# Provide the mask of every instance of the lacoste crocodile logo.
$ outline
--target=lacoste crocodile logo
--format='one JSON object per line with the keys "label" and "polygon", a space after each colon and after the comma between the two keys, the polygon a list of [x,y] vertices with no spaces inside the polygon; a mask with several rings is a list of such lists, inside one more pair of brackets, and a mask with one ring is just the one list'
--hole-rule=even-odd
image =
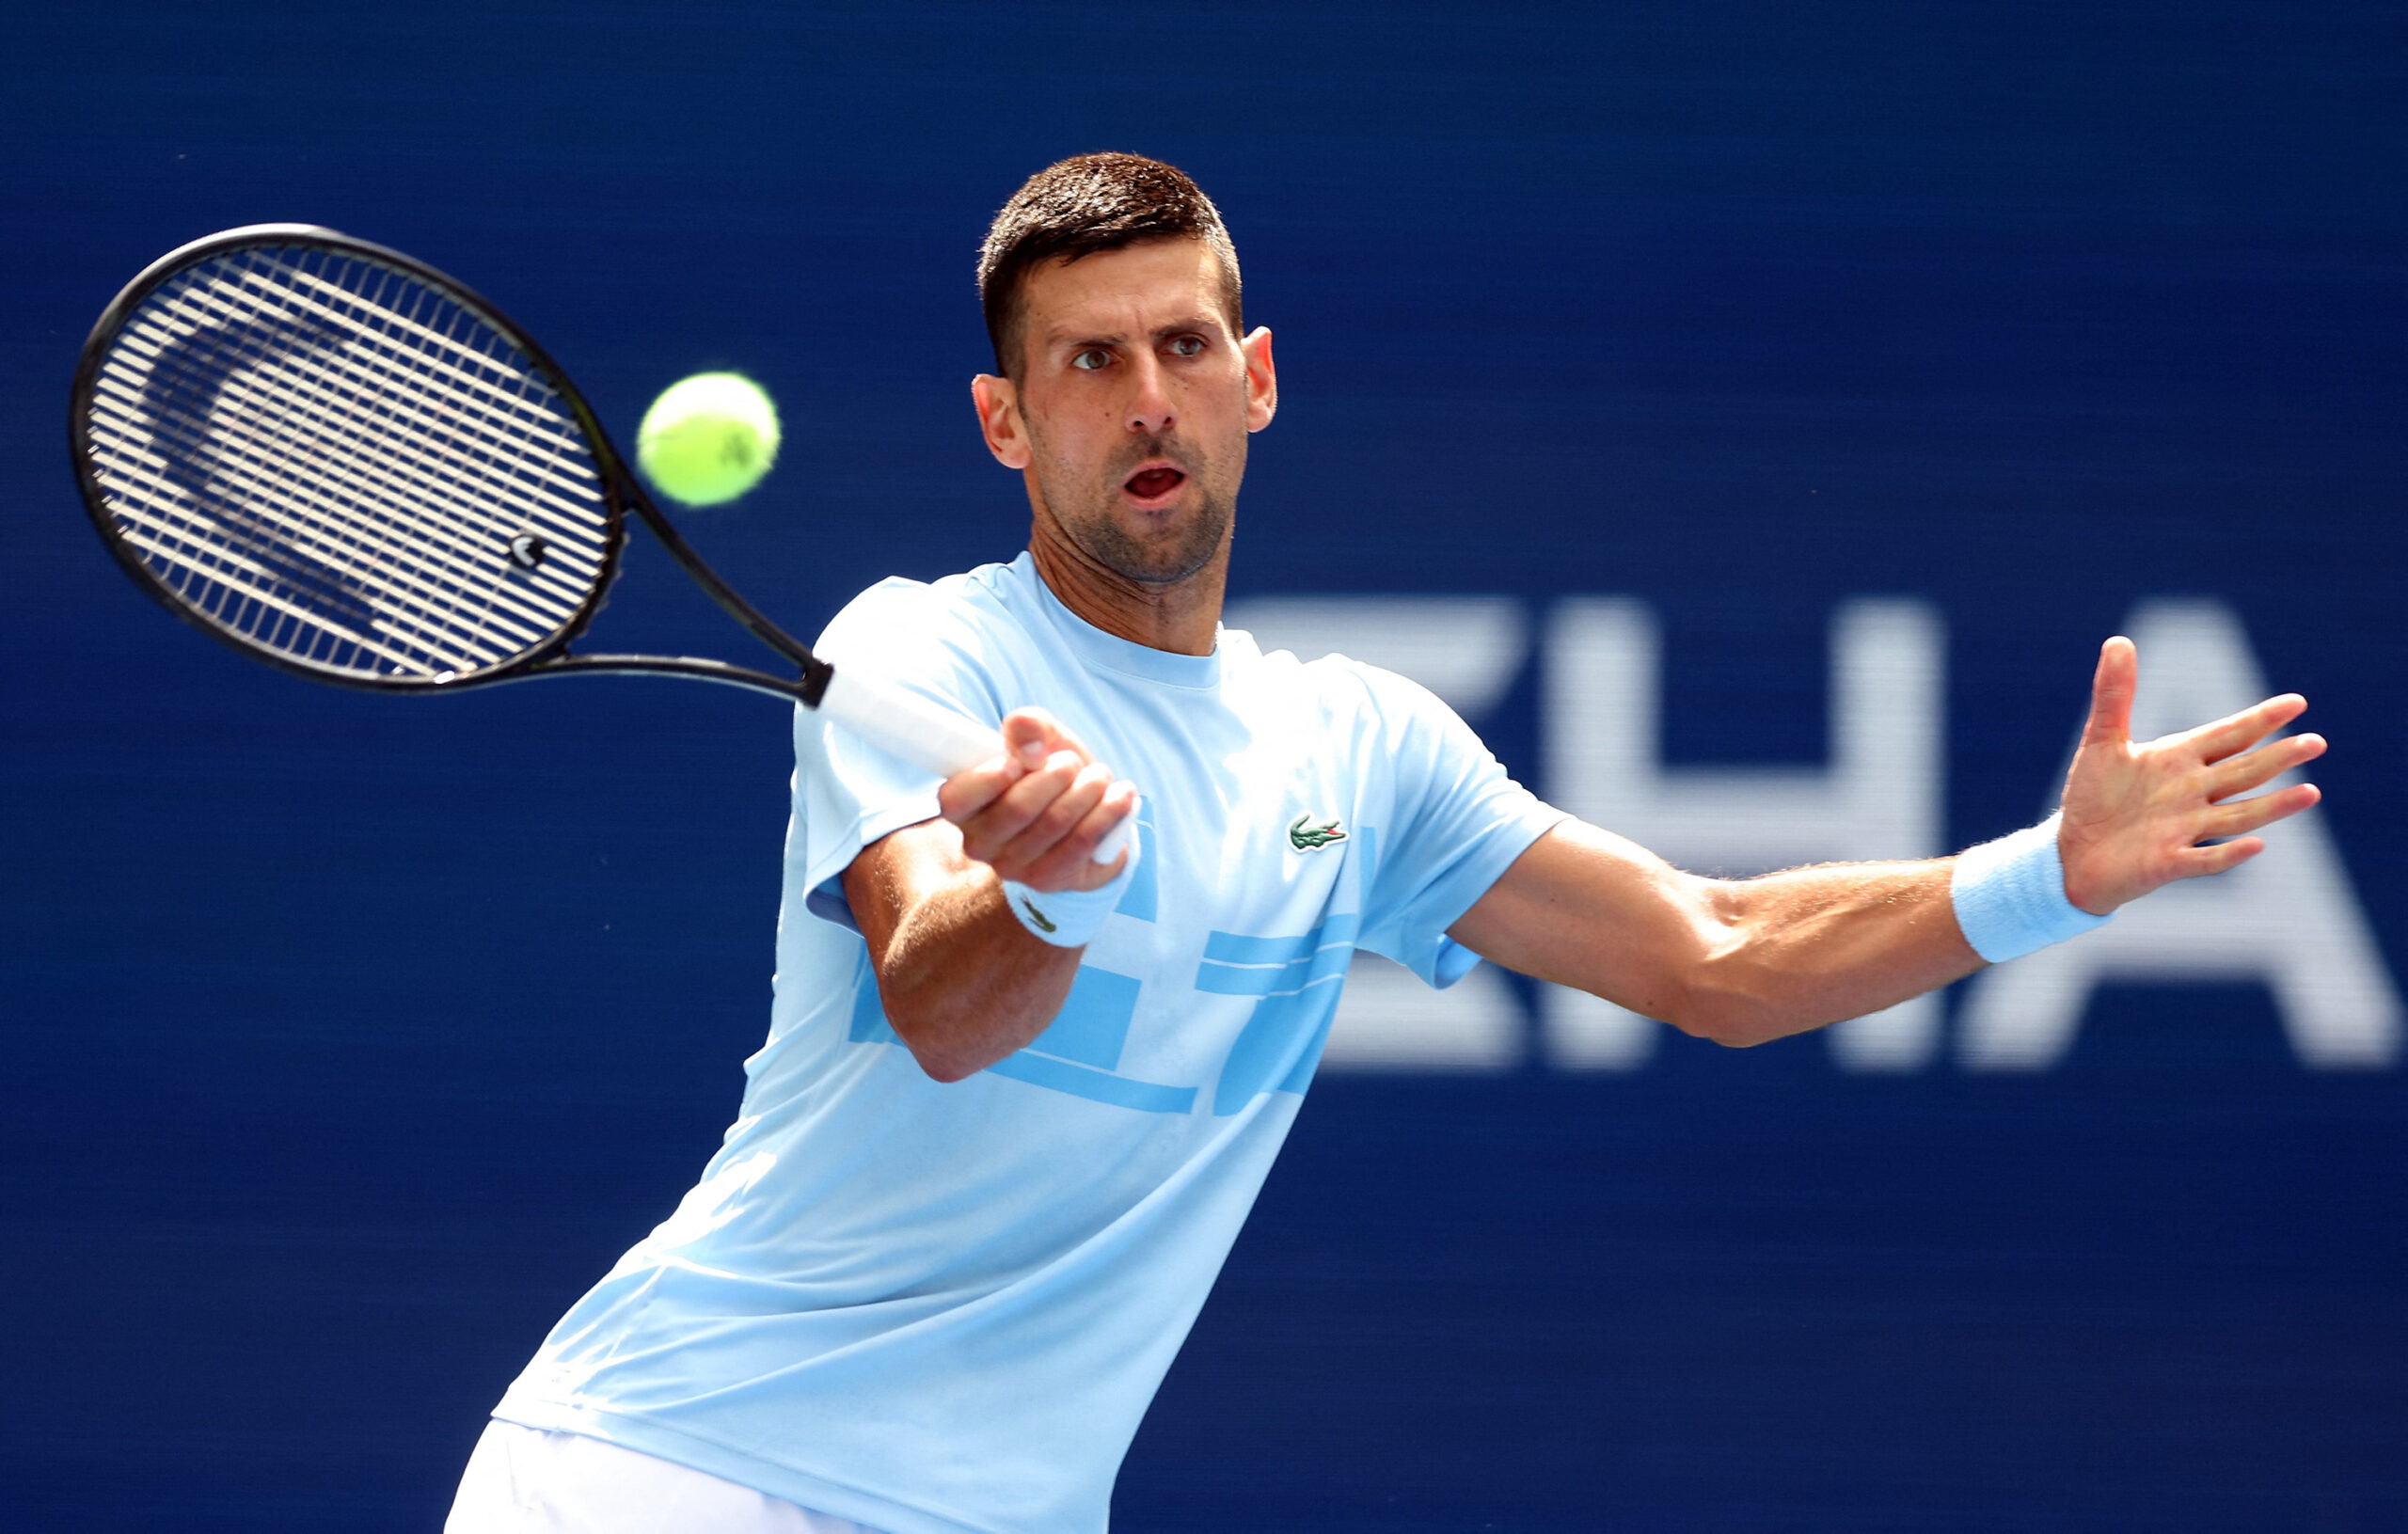
{"label": "lacoste crocodile logo", "polygon": [[1031,901],[1024,898],[1021,901],[1022,909],[1043,932],[1050,934],[1057,930],[1057,925],[1046,918]]}
{"label": "lacoste crocodile logo", "polygon": [[1347,834],[1335,815],[1316,822],[1308,813],[1298,815],[1287,829],[1288,838],[1295,849],[1301,852],[1317,850],[1332,843],[1346,840]]}

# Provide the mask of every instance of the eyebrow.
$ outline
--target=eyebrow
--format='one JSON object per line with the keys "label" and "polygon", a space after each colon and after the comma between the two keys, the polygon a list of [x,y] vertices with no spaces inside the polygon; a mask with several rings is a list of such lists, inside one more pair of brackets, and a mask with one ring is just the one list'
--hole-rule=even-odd
{"label": "eyebrow", "polygon": [[[1119,345],[1127,340],[1127,332],[1094,333],[1064,327],[1048,331],[1043,343],[1049,348],[1064,345]],[[1225,322],[1200,315],[1194,315],[1160,325],[1149,333],[1149,339],[1158,340],[1184,334],[1208,334],[1226,329]]]}

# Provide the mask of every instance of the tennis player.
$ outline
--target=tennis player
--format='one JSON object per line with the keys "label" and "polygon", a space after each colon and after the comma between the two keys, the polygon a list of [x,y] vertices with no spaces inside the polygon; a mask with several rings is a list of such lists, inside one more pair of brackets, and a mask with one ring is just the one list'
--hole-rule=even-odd
{"label": "tennis player", "polygon": [[[987,447],[1023,481],[1034,516],[1024,554],[928,585],[888,579],[841,612],[821,649],[1004,732],[1006,754],[942,783],[800,711],[772,1025],[726,1141],[680,1206],[568,1312],[499,1405],[461,1483],[451,1534],[887,1530],[887,1534],[1091,1534],[1105,1527],[1116,1469],[1300,1107],[1354,951],[1379,952],[1446,987],[1485,957],[1735,1046],[1868,1013],[2087,927],[2160,884],[2230,868],[2261,848],[2253,831],[2317,801],[2308,785],[2230,801],[2323,750],[2309,734],[2259,745],[2305,706],[2289,695],[2176,737],[2130,741],[2133,647],[2108,640],[2059,817],[1951,860],[1816,867],[1736,882],[1698,878],[1538,801],[1435,697],[1403,678],[1337,656],[1305,663],[1218,625],[1247,443],[1278,403],[1271,333],[1243,328],[1239,262],[1213,204],[1179,170],[1132,154],[1069,159],[1033,177],[994,220],[978,273],[998,370],[972,386]],[[1130,851],[1098,865],[1101,839],[1133,814]]]}

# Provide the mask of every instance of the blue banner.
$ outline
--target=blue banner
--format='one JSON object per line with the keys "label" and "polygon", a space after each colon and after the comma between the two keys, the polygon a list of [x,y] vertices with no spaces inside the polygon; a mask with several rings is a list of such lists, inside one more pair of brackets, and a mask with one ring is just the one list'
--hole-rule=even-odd
{"label": "blue banner", "polygon": [[[774,702],[669,682],[553,683],[425,701],[317,688],[203,642],[113,570],[74,495],[61,429],[78,343],[117,288],[162,250],[232,224],[306,219],[391,245],[459,275],[546,343],[623,443],[661,387],[705,368],[743,370],[781,403],[786,444],[763,489],[681,525],[735,585],[806,635],[864,584],[1011,557],[1027,530],[1022,489],[979,445],[967,382],[990,366],[971,271],[987,218],[1027,173],[1068,152],[1125,147],[1180,163],[1218,199],[1244,261],[1246,319],[1273,328],[1283,388],[1240,502],[1230,621],[1299,653],[1345,652],[1423,680],[1545,798],[1701,871],[1941,854],[2034,822],[2053,802],[2104,637],[2139,642],[2141,734],[2182,729],[2275,690],[2306,694],[2326,799],[2233,876],[2156,894],[2093,934],[1827,1033],[1736,1052],[1486,967],[1447,992],[1359,960],[1296,1132],[1126,1465],[1115,1522],[1124,1530],[2369,1529],[2408,1526],[2408,1077],[2403,1068],[2408,421],[2407,19],[2399,6],[1218,6],[1170,12],[911,2],[879,8],[80,6],[21,20],[0,67],[1,472],[8,494],[0,872],[0,1527],[413,1531],[436,1527],[483,1415],[561,1310],[674,1204],[720,1139],[765,1027],[790,747]],[[607,648],[754,657],[641,534],[596,634]]]}

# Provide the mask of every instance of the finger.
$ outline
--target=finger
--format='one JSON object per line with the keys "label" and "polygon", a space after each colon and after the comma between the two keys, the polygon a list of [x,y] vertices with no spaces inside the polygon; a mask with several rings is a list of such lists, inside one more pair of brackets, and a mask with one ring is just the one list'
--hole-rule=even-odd
{"label": "finger", "polygon": [[1088,764],[1079,769],[1063,791],[1053,799],[1012,840],[1000,855],[1002,863],[1022,867],[1028,872],[1016,876],[1028,882],[1027,874],[1038,871],[1111,789],[1114,778],[1109,768],[1099,764]]}
{"label": "finger", "polygon": [[2312,734],[2290,737],[2222,761],[2209,776],[2209,799],[2218,802],[2261,785],[2283,772],[2321,755],[2327,747],[2323,737]]}
{"label": "finger", "polygon": [[2260,838],[2250,836],[2211,846],[2189,848],[2178,854],[2175,860],[2178,878],[2204,877],[2224,873],[2264,851],[2265,844]]}
{"label": "finger", "polygon": [[2214,763],[2248,749],[2298,717],[2306,707],[2306,700],[2298,694],[2283,694],[2178,736],[2199,751],[2202,762]]}
{"label": "finger", "polygon": [[2083,742],[2120,743],[2129,739],[2131,714],[2137,678],[2136,650],[2131,639],[2116,635],[2104,642],[2095,672],[2091,710],[2083,731]]}
{"label": "finger", "polygon": [[1040,707],[1029,706],[1013,710],[1006,716],[1001,726],[1006,753],[1031,770],[1038,767],[1057,748],[1060,727],[1050,712]]}
{"label": "finger", "polygon": [[1134,783],[1123,780],[1113,783],[1096,804],[1045,858],[1038,871],[1040,877],[1060,880],[1059,888],[1097,889],[1117,877],[1133,854],[1125,848],[1107,863],[1095,862],[1094,853],[1104,838],[1135,809],[1138,798]]}
{"label": "finger", "polygon": [[1046,759],[1038,768],[1026,774],[982,810],[961,824],[965,853],[977,861],[994,862],[1006,857],[1010,845],[1074,781],[1083,767],[1073,752],[1062,751]]}
{"label": "finger", "polygon": [[2321,800],[2321,791],[2313,784],[2301,784],[2273,793],[2218,806],[2208,814],[2201,839],[2232,837],[2255,830],[2310,808]]}
{"label": "finger", "polygon": [[1068,750],[1075,752],[1083,763],[1092,759],[1092,753],[1048,711],[1033,705],[1013,710],[1005,718],[1002,727],[1007,752],[1016,756],[1025,767],[1034,769],[1057,751]]}
{"label": "finger", "polygon": [[982,811],[1027,773],[1027,768],[1012,756],[1004,753],[947,779],[938,789],[939,809],[943,817],[959,827]]}

